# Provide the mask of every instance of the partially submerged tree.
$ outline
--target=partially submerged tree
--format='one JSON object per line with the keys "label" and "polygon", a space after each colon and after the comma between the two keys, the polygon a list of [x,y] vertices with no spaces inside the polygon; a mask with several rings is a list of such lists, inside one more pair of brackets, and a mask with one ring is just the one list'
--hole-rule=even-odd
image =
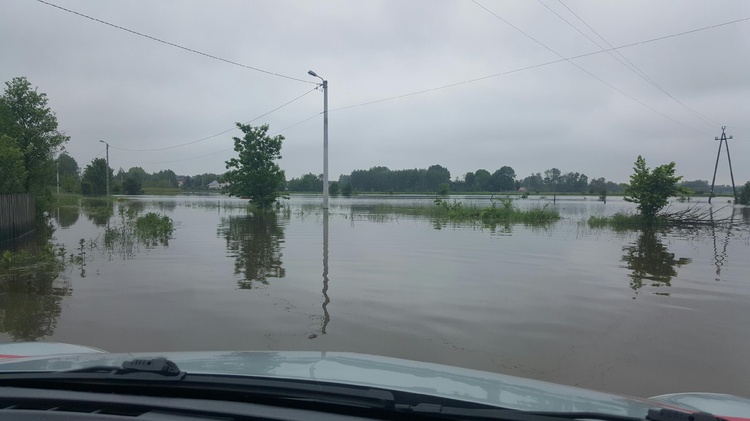
{"label": "partially submerged tree", "polygon": [[737,199],[737,203],[743,205],[750,205],[750,181],[749,181],[745,183],[745,184],[741,189]]}
{"label": "partially submerged tree", "polygon": [[23,183],[24,191],[34,193],[36,197],[37,212],[41,213],[49,202],[51,195],[46,186],[55,170],[54,155],[69,138],[59,131],[56,117],[54,113],[48,106],[48,100],[46,94],[38,92],[25,77],[17,77],[6,83],[6,89],[0,97],[0,136],[6,135],[13,140],[18,148],[23,154],[25,173]]}
{"label": "partially submerged tree", "polygon": [[6,194],[21,193],[25,191],[24,185],[26,177],[26,171],[24,165],[24,155],[13,139],[5,135],[0,135],[0,194]]}
{"label": "partially submerged tree", "polygon": [[647,225],[652,225],[657,216],[657,213],[668,204],[668,198],[676,195],[682,192],[682,188],[677,185],[683,176],[674,176],[676,162],[672,162],[654,168],[653,171],[646,166],[646,161],[639,155],[634,166],[634,172],[630,177],[631,182],[627,187],[625,191],[626,197],[623,199],[637,204],[638,209]]}
{"label": "partially submerged tree", "polygon": [[82,194],[86,195],[103,196],[107,194],[106,188],[107,176],[112,178],[113,172],[111,168],[108,168],[105,158],[95,158],[84,170],[81,183]]}
{"label": "partially submerged tree", "polygon": [[285,174],[274,160],[281,159],[280,151],[284,137],[280,135],[271,138],[267,133],[269,126],[263,125],[258,127],[237,123],[237,127],[245,134],[243,138],[234,137],[234,149],[240,156],[226,161],[226,167],[229,171],[223,176],[223,182],[228,183],[223,190],[231,196],[245,197],[250,199],[259,208],[268,208],[275,203],[285,185]]}

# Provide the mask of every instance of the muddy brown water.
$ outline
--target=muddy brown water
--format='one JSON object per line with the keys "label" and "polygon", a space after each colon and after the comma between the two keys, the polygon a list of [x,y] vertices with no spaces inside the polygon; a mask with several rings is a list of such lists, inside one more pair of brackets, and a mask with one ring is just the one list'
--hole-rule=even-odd
{"label": "muddy brown water", "polygon": [[[633,209],[632,204],[613,198],[606,204],[574,197],[517,201],[520,207],[547,205],[559,210],[564,219],[547,227],[457,224],[392,211],[394,207],[432,203],[430,197],[332,198],[329,213],[321,211],[319,196],[293,196],[275,216],[248,214],[241,201],[222,197],[181,196],[177,197],[140,197],[114,204],[108,213],[101,202],[56,209],[52,242],[77,257],[43,287],[5,287],[0,295],[0,341],[39,340],[83,344],[115,352],[213,350],[308,350],[351,351],[448,364],[639,396],[692,391],[728,392],[750,397],[750,234],[750,213],[747,208],[713,205],[717,217],[733,216],[736,227],[649,233],[591,229],[580,222],[591,216]],[[178,224],[169,244],[105,246],[104,229],[117,225],[119,207],[166,214]],[[458,197],[465,202],[487,203],[487,197]],[[378,211],[381,204],[391,205],[388,212]]]}

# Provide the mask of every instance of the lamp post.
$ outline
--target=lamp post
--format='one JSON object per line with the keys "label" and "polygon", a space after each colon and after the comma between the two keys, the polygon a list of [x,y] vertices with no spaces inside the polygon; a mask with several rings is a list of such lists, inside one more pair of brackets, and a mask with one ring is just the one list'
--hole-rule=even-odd
{"label": "lamp post", "polygon": [[104,143],[106,146],[106,163],[107,167],[105,172],[106,176],[106,195],[109,196],[109,161],[108,154],[109,144],[103,140],[99,140],[99,142]]}
{"label": "lamp post", "polygon": [[328,177],[328,81],[319,76],[313,71],[309,69],[308,74],[314,77],[321,79],[324,97],[324,147],[323,170],[323,209],[328,209],[329,194]]}

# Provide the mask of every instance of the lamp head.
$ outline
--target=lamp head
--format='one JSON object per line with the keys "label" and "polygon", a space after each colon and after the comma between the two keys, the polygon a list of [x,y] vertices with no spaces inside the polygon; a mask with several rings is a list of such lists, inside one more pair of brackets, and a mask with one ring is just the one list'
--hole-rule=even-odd
{"label": "lamp head", "polygon": [[309,69],[308,74],[314,77],[319,77],[314,71],[310,70]]}

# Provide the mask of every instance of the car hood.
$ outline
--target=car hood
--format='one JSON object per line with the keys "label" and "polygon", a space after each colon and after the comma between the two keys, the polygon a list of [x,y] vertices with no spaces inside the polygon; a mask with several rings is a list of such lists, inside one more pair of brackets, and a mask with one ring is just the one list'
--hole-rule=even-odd
{"label": "car hood", "polygon": [[[340,383],[419,393],[513,409],[535,411],[591,412],[644,417],[650,408],[696,409],[681,406],[677,400],[649,400],[605,393],[540,381],[469,369],[365,354],[338,352],[266,352],[262,351],[134,353],[130,354],[103,353],[91,348],[81,348],[80,353],[50,356],[24,356],[9,354],[0,345],[0,353],[7,357],[0,360],[0,371],[69,370],[101,365],[118,365],[135,358],[165,357],[175,362],[181,370],[191,373],[206,373],[307,380]],[[750,414],[750,399],[737,398],[732,404]]]}

